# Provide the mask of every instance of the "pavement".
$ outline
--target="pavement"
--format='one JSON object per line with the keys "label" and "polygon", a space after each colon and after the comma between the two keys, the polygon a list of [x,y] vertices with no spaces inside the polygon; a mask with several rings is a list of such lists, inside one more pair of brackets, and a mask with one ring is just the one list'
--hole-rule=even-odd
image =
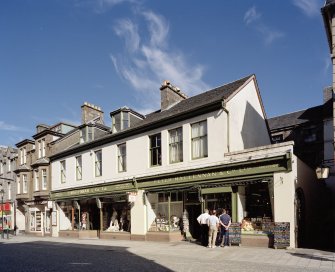
{"label": "pavement", "polygon": [[[201,264],[206,264],[214,262],[220,262],[221,259],[228,263],[229,262],[240,265],[246,269],[235,270],[238,271],[335,271],[335,252],[324,251],[320,250],[302,248],[294,249],[276,249],[256,247],[234,246],[226,248],[206,248],[195,243],[183,241],[179,242],[159,242],[92,239],[63,238],[55,237],[39,237],[24,235],[19,235],[15,236],[10,236],[9,239],[0,239],[0,245],[5,244],[44,242],[52,243],[56,246],[58,243],[67,244],[93,245],[106,247],[125,248],[128,252],[155,262],[173,271],[197,271]],[[247,268],[256,266],[255,270]],[[218,269],[215,269],[206,271],[213,271]]]}

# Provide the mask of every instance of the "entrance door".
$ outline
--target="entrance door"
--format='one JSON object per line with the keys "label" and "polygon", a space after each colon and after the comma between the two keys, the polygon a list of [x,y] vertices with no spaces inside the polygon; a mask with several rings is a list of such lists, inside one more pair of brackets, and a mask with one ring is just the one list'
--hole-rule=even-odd
{"label": "entrance door", "polygon": [[296,191],[295,197],[296,215],[296,224],[295,228],[296,236],[296,243],[297,247],[304,247],[305,224],[305,199],[303,190],[299,187]]}
{"label": "entrance door", "polygon": [[196,239],[200,239],[201,229],[199,224],[197,221],[197,217],[202,213],[201,208],[201,204],[199,203],[191,204],[191,203],[189,204],[185,204],[185,207],[188,213],[189,217],[189,224],[190,232],[193,238]]}

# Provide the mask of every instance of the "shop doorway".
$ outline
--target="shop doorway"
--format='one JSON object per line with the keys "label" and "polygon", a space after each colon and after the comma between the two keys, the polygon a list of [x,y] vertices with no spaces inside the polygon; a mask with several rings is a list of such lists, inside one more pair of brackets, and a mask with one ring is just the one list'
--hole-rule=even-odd
{"label": "shop doorway", "polygon": [[197,222],[197,218],[202,212],[200,203],[194,203],[190,204],[185,204],[185,209],[187,210],[189,217],[189,225],[191,236],[195,239],[200,239],[201,231],[201,229],[199,223]]}
{"label": "shop doorway", "polygon": [[299,187],[296,191],[295,197],[295,201],[296,213],[295,211],[296,219],[296,224],[295,228],[296,238],[296,243],[297,247],[303,247],[305,246],[304,242],[305,230],[305,199],[303,190]]}
{"label": "shop doorway", "polygon": [[229,192],[225,192],[221,193],[215,193],[202,195],[205,203],[205,208],[209,210],[209,211],[214,210],[216,210],[219,215],[222,209],[226,209],[227,212],[230,216],[232,213],[232,202],[231,193]]}

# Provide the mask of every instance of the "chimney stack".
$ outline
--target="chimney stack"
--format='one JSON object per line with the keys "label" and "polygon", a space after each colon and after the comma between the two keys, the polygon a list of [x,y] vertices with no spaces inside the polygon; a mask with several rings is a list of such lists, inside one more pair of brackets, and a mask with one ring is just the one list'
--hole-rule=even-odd
{"label": "chimney stack", "polygon": [[87,102],[84,102],[84,105],[81,106],[82,116],[81,120],[82,124],[86,124],[90,122],[104,124],[104,113],[100,107],[94,105]]}
{"label": "chimney stack", "polygon": [[161,111],[163,111],[170,108],[172,106],[185,99],[187,99],[187,96],[183,93],[180,90],[180,89],[172,85],[171,84],[168,80],[164,80],[160,88],[161,92]]}

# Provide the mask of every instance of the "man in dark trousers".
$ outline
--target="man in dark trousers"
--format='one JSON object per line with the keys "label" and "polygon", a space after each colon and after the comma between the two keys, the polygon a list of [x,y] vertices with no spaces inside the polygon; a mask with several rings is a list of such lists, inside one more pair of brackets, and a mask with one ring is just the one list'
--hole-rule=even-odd
{"label": "man in dark trousers", "polygon": [[208,209],[205,209],[204,213],[198,216],[197,220],[201,227],[201,242],[203,246],[207,247],[208,243],[208,232],[209,230],[207,222],[208,217],[210,216],[209,213]]}
{"label": "man in dark trousers", "polygon": [[220,237],[222,242],[221,243],[220,247],[225,247],[229,246],[229,235],[228,235],[230,224],[231,226],[231,218],[227,213],[226,209],[222,209],[222,214],[219,219],[221,227]]}

